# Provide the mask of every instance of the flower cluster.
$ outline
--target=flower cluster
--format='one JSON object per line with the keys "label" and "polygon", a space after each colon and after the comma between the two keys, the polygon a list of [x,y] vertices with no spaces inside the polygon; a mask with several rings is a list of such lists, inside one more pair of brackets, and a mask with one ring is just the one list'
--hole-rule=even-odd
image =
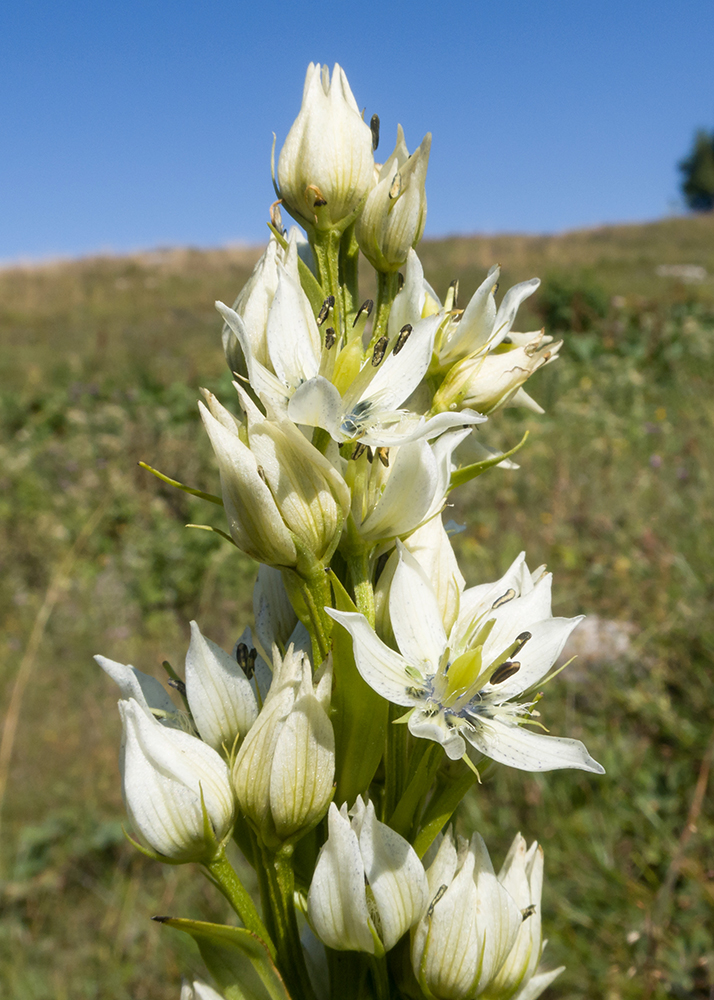
{"label": "flower cluster", "polygon": [[[301,109],[278,157],[270,243],[232,307],[219,302],[225,355],[236,381],[232,404],[204,390],[199,411],[217,462],[220,496],[197,492],[225,508],[226,538],[260,565],[254,592],[254,631],[246,628],[229,654],[192,623],[183,679],[171,670],[169,682],[181,699],[180,706],[152,676],[100,656],[96,661],[119,686],[123,737],[120,758],[125,805],[142,850],[167,863],[197,862],[233,906],[242,926],[162,919],[193,935],[218,987],[185,983],[181,997],[264,996],[312,1000],[338,996],[348,973],[354,995],[407,996],[424,1000],[534,1000],[560,971],[540,971],[543,853],[518,834],[497,876],[482,838],[448,822],[488,761],[528,771],[574,768],[597,773],[603,770],[579,741],[540,733],[540,692],[579,619],[552,616],[550,573],[529,570],[522,553],[497,581],[466,585],[441,516],[452,490],[509,459],[478,441],[479,427],[506,405],[541,410],[523,387],[529,376],[557,357],[559,346],[542,332],[514,333],[517,308],[539,286],[536,279],[516,285],[497,302],[499,268],[492,268],[463,310],[453,283],[443,302],[427,282],[415,248],[424,230],[430,135],[410,155],[400,126],[392,154],[375,163],[380,121],[364,122],[341,67],[309,66]],[[261,909],[240,881],[226,854],[238,848],[257,874]],[[360,301],[357,267],[361,256],[375,269],[376,299]],[[303,228],[283,229],[280,206]]]}

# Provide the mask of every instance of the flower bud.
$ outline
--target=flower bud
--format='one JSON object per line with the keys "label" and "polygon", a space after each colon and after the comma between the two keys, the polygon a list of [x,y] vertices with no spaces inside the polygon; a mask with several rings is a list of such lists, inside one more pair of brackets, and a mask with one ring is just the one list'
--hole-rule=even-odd
{"label": "flower bud", "polygon": [[308,896],[308,917],[319,938],[330,948],[381,954],[393,947],[406,931],[418,921],[428,903],[428,885],[423,867],[414,850],[406,840],[385,824],[377,821],[372,802],[365,805],[359,796],[349,815],[345,803],[340,810],[332,803],[329,810],[329,835],[319,854]]}
{"label": "flower bud", "polygon": [[521,997],[525,992],[529,998],[537,997],[562,969],[544,973],[536,972],[543,949],[541,925],[541,896],[543,877],[543,851],[535,841],[528,849],[525,840],[519,833],[514,840],[498,877],[499,881],[509,893],[520,910],[523,918],[514,943],[505,961],[483,995],[485,1000],[509,1000],[513,997]]}
{"label": "flower bud", "polygon": [[301,109],[289,132],[280,154],[278,164],[278,185],[280,198],[293,216],[305,226],[328,230],[346,220],[355,210],[374,183],[374,164],[372,150],[372,132],[361,116],[343,70],[336,63],[330,80],[328,67],[310,63],[307,71]]}
{"label": "flower bud", "polygon": [[132,824],[154,851],[165,858],[180,862],[213,860],[222,842],[229,836],[234,820],[234,800],[226,764],[216,752],[200,740],[179,730],[162,727],[134,698],[118,702],[123,725],[123,750],[121,758],[124,800]]}
{"label": "flower bud", "polygon": [[186,695],[195,724],[201,739],[218,752],[230,753],[237,738],[244,737],[259,715],[257,701],[249,680],[238,662],[216,644],[203,636],[196,622],[191,621],[191,639],[185,662]]}
{"label": "flower bud", "polygon": [[412,964],[415,975],[425,993],[437,1000],[470,1000],[483,992],[494,978],[515,942],[522,919],[518,906],[495,876],[488,853],[481,837],[475,833],[469,843],[459,837],[458,849],[448,831],[427,874],[431,902],[412,936]]}
{"label": "flower bud", "polygon": [[409,252],[419,241],[423,233],[426,217],[425,181],[431,142],[431,133],[427,135],[414,153],[410,157],[405,143],[402,128],[398,126],[397,142],[393,153],[379,170],[377,183],[368,196],[355,228],[355,235],[360,248],[375,269],[381,272],[394,272],[404,265]]}
{"label": "flower bud", "polygon": [[[243,322],[252,350],[252,357],[267,368],[269,364],[266,335],[269,310],[278,285],[278,265],[282,258],[283,252],[275,236],[271,234],[268,246],[254,268],[248,281],[239,294],[232,308]],[[248,368],[241,346],[235,333],[228,324],[224,323],[222,337],[225,356],[231,370],[244,377],[248,377]]]}
{"label": "flower bud", "polygon": [[253,592],[253,607],[257,639],[266,654],[272,655],[272,648],[275,643],[281,651],[285,649],[298,622],[297,617],[290,601],[282,579],[282,574],[276,569],[262,564],[258,571],[258,575]]}
{"label": "flower bud", "polygon": [[329,557],[337,545],[350,502],[349,490],[341,475],[292,423],[273,414],[273,419],[265,418],[242,390],[237,386],[247,417],[247,427],[238,424],[210,393],[205,394],[209,407],[198,404],[219,464],[224,505],[234,541],[244,551],[260,562],[270,565],[294,567],[298,561],[298,545],[319,560]]}
{"label": "flower bud", "polygon": [[240,807],[269,848],[275,849],[288,840],[294,841],[321,820],[333,794],[335,759],[334,733],[327,713],[331,688],[331,665],[328,661],[317,686],[313,687],[310,662],[307,656],[290,646],[283,660],[275,653],[273,681],[262,710],[240,749],[233,767],[232,778]]}
{"label": "flower bud", "polygon": [[435,412],[465,408],[488,414],[511,403],[525,381],[538,369],[555,360],[561,345],[542,344],[541,334],[536,334],[533,339],[524,346],[513,346],[509,348],[465,358],[452,367],[434,397],[433,406]]}

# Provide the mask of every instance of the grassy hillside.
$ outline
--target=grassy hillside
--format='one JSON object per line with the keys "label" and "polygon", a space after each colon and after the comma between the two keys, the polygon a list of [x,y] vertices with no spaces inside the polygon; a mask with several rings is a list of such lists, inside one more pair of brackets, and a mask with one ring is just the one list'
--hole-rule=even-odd
{"label": "grassy hillside", "polygon": [[[710,997],[713,979],[714,809],[707,790],[714,751],[712,438],[714,429],[714,216],[543,237],[461,237],[422,245],[427,276],[440,291],[458,276],[464,298],[494,260],[505,265],[502,287],[537,273],[549,280],[521,324],[573,321],[561,360],[534,378],[532,393],[547,409],[543,418],[511,410],[489,422],[488,441],[510,445],[531,430],[518,473],[497,470],[475,482],[453,513],[469,527],[456,542],[469,582],[493,578],[524,545],[534,566],[545,561],[554,572],[557,613],[595,615],[594,639],[543,699],[545,720],[553,732],[580,736],[609,772],[603,780],[572,772],[539,776],[494,768],[467,808],[499,860],[516,830],[541,839],[546,851],[545,911],[551,963],[569,966],[548,995],[561,1000]],[[197,387],[203,384],[230,399],[213,299],[233,300],[258,254],[253,250],[184,251],[88,260],[0,271],[0,617],[0,688],[5,726],[0,755],[0,978],[7,996],[24,1000],[177,1000],[181,975],[201,968],[194,953],[147,917],[160,912],[224,919],[223,904],[193,873],[148,862],[126,844],[116,760],[119,735],[115,690],[90,660],[97,651],[159,675],[163,658],[181,668],[190,617],[227,648],[250,619],[253,566],[213,534],[183,528],[189,522],[220,524],[220,513],[164,486],[137,467],[139,459],[215,493],[217,474],[196,414]],[[655,274],[660,264],[702,266],[710,277],[695,285]]]}

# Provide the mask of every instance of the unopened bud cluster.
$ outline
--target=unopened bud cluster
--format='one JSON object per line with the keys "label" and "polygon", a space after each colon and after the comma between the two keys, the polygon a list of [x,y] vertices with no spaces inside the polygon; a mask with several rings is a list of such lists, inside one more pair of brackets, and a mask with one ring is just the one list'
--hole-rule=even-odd
{"label": "unopened bud cluster", "polygon": [[[244,628],[229,652],[191,623],[183,678],[166,664],[173,698],[157,680],[128,665],[97,656],[98,663],[119,686],[123,735],[120,758],[125,806],[141,849],[166,863],[198,862],[234,907],[240,926],[182,922],[179,927],[194,936],[218,987],[185,982],[181,1000],[260,995],[324,1000],[340,995],[340,969],[351,969],[353,994],[433,1000],[534,1000],[561,970],[541,971],[543,852],[518,834],[498,875],[480,835],[458,836],[448,821],[486,760],[532,772],[566,768],[603,772],[580,741],[544,733],[536,705],[569,635],[580,621],[552,615],[550,573],[529,569],[523,552],[495,580],[466,583],[443,514],[452,490],[494,467],[517,468],[507,455],[484,444],[480,430],[506,405],[542,412],[523,387],[529,377],[557,357],[559,348],[543,331],[516,333],[517,308],[539,287],[535,278],[498,295],[499,267],[495,265],[462,309],[455,281],[441,302],[426,280],[415,248],[424,232],[430,135],[410,154],[400,126],[393,152],[378,164],[379,119],[364,120],[341,67],[309,65],[300,111],[277,158],[270,242],[232,308],[220,302],[223,346],[237,392],[230,403],[205,390],[198,409],[216,459],[216,493],[181,485],[223,507],[226,539],[259,564],[253,599],[254,629]],[[234,841],[256,872],[260,911],[227,860]],[[376,299],[359,299],[359,259],[375,269]],[[302,227],[283,230],[281,207]]]}

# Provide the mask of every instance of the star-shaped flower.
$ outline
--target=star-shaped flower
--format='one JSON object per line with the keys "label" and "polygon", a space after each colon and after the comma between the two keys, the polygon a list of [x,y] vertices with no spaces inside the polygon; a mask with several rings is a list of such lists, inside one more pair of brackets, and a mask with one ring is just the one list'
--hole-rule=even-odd
{"label": "star-shaped flower", "polygon": [[361,675],[372,688],[392,703],[410,708],[408,723],[411,734],[441,743],[451,760],[465,756],[468,744],[487,757],[523,770],[542,771],[570,767],[601,773],[605,770],[592,758],[580,741],[547,736],[523,727],[533,716],[534,699],[511,701],[535,686],[547,674],[579,620],[551,617],[551,575],[539,570],[529,573],[522,553],[499,581],[463,591],[458,616],[447,638],[432,587],[414,557],[399,542],[400,560],[391,586],[389,602],[391,622],[399,653],[382,643],[361,614],[327,609],[329,615],[345,627],[352,636],[356,664]]}

